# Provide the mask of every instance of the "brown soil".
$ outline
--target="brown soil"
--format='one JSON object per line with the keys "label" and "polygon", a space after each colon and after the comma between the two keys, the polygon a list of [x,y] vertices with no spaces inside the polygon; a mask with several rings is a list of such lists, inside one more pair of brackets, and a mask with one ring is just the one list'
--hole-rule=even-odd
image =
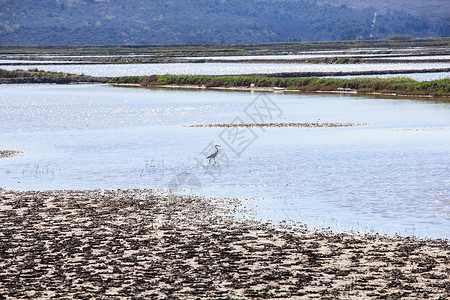
{"label": "brown soil", "polygon": [[364,126],[370,124],[354,123],[338,123],[322,122],[296,123],[291,122],[287,123],[229,123],[207,124],[196,124],[184,125],[187,127],[298,127],[313,128],[318,127],[316,128],[329,127],[347,127]]}

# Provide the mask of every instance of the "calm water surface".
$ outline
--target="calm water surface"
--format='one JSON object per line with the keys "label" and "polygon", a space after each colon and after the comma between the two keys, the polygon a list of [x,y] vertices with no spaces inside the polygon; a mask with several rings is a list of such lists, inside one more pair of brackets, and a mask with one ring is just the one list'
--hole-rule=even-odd
{"label": "calm water surface", "polygon": [[[166,188],[174,183],[177,174],[188,173],[192,177],[178,177],[179,188],[194,188],[186,191],[208,196],[240,197],[248,207],[253,208],[257,218],[278,220],[287,219],[305,223],[311,226],[330,227],[336,230],[376,231],[380,233],[450,238],[450,104],[427,101],[320,95],[271,94],[204,91],[152,90],[129,88],[114,88],[107,85],[2,85],[0,89],[0,149],[25,150],[24,156],[0,159],[0,187],[23,190],[67,189]],[[182,126],[188,124],[246,122],[254,121],[246,113],[257,107],[263,112],[262,99],[274,110],[266,111],[264,121],[281,122],[346,122],[371,124],[366,126],[343,128],[259,128],[240,133],[221,128],[192,128]],[[222,145],[216,166],[208,166],[205,156],[212,152],[214,143]]]}

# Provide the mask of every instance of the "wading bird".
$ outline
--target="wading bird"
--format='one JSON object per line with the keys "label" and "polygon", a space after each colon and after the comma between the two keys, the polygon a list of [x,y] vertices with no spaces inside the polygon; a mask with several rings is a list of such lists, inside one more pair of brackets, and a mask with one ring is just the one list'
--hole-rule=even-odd
{"label": "wading bird", "polygon": [[219,145],[215,145],[216,151],[208,156],[207,155],[207,159],[209,159],[209,163],[211,163],[211,160],[214,159],[214,163],[216,163],[215,157],[216,157],[219,151],[218,147],[222,147]]}

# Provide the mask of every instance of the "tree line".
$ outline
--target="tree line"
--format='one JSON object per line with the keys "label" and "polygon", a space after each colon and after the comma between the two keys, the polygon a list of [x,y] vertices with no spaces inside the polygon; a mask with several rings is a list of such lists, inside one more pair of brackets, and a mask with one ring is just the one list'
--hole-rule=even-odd
{"label": "tree line", "polygon": [[252,43],[263,42],[340,40],[350,37],[356,39],[385,38],[391,35],[411,35],[415,37],[437,37],[450,35],[449,19],[439,19],[432,21],[400,11],[391,11],[383,15],[378,15],[374,24],[374,9],[355,10],[345,6],[318,5],[314,2],[300,0],[296,1],[256,0],[241,1],[237,0],[184,0],[180,1],[154,0],[111,0],[107,1],[81,0],[0,0],[0,43],[4,45],[78,45],[139,44]]}

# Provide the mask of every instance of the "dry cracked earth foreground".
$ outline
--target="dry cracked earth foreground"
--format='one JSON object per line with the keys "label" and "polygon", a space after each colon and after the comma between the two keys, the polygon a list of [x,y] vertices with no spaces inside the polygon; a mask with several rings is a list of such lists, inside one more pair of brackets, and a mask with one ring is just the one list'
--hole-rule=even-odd
{"label": "dry cracked earth foreground", "polygon": [[231,216],[240,210],[238,200],[171,196],[158,191],[145,190],[15,192],[0,190],[0,298],[48,298],[52,296],[85,299],[92,298],[146,298],[153,299],[176,298],[296,298],[310,297],[326,298],[366,298],[393,299],[402,297],[444,299],[450,297],[450,250],[447,241],[364,235],[342,234],[308,231],[304,229],[278,225],[263,224],[246,219],[237,219]]}

